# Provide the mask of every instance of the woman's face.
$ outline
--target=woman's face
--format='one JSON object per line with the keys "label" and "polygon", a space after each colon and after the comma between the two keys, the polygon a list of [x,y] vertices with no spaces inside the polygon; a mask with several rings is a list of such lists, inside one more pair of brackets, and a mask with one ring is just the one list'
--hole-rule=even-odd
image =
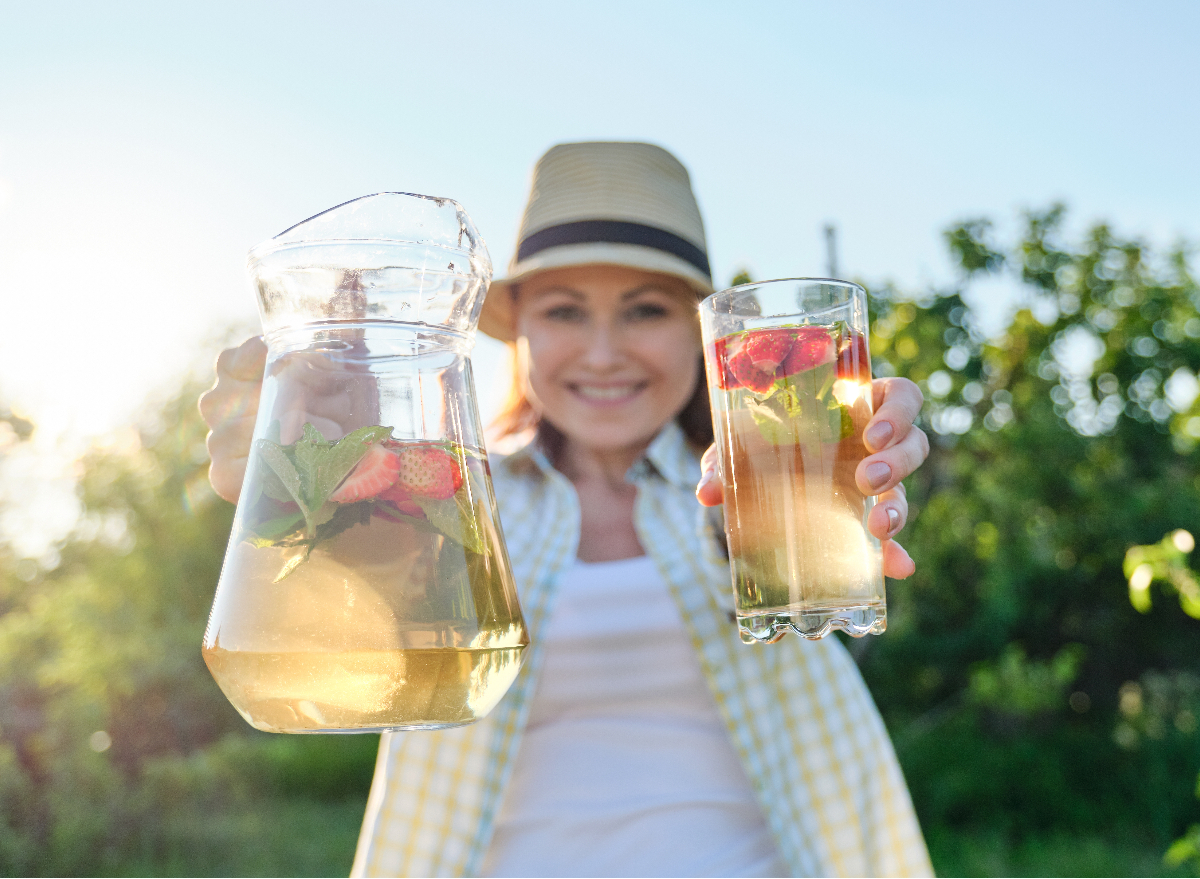
{"label": "woman's face", "polygon": [[548,270],[520,283],[515,305],[515,324],[526,383],[525,392],[538,413],[576,445],[598,451],[620,450],[643,446],[683,409],[697,386],[701,346],[695,293],[682,280],[655,273],[615,266],[590,266]]}

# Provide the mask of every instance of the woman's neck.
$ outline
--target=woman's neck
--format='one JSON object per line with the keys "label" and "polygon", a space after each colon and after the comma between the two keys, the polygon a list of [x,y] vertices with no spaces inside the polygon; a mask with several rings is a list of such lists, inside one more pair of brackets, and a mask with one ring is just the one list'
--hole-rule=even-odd
{"label": "woman's neck", "polygon": [[630,468],[645,453],[649,443],[618,449],[598,449],[592,448],[566,438],[555,467],[576,485],[582,483],[603,484],[612,488],[619,488],[627,485],[625,478]]}
{"label": "woman's neck", "polygon": [[587,562],[611,561],[644,555],[644,550],[636,531],[633,514],[638,490],[624,479],[633,463],[645,452],[646,445],[618,450],[599,450],[583,446],[566,439],[555,466],[570,480],[576,491],[580,506],[580,535],[577,553],[580,560]]}

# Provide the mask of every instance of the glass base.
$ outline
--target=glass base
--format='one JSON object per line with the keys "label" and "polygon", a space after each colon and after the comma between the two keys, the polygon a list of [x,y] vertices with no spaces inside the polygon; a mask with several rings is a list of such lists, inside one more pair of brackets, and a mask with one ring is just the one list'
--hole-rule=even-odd
{"label": "glass base", "polygon": [[841,605],[821,607],[785,608],[763,612],[739,614],[737,619],[741,641],[748,644],[775,642],[790,632],[810,640],[819,640],[835,630],[841,630],[856,638],[871,634],[879,634],[886,630],[886,607],[883,602],[869,604]]}
{"label": "glass base", "polygon": [[456,728],[474,723],[474,719],[469,721],[403,725],[385,725],[356,728],[297,728],[291,729],[273,728],[251,723],[255,728],[265,732],[295,735],[324,735],[379,734],[393,732],[420,731],[431,731]]}

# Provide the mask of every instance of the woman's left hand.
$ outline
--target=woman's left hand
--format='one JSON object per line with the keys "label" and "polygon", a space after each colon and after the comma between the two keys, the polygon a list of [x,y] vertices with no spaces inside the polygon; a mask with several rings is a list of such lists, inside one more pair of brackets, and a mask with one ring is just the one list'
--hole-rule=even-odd
{"label": "woman's left hand", "polygon": [[[873,381],[874,413],[864,432],[864,441],[869,453],[858,466],[855,475],[857,485],[863,495],[877,495],[877,501],[868,518],[868,530],[882,541],[884,575],[902,580],[915,572],[915,565],[905,550],[894,539],[907,522],[908,507],[903,480],[917,469],[929,454],[929,443],[925,432],[913,424],[923,404],[923,395],[915,383],[905,378],[880,378]],[[723,482],[717,476],[717,450],[714,444],[707,449],[702,459],[703,474],[696,491],[699,502],[707,507],[723,503]]]}

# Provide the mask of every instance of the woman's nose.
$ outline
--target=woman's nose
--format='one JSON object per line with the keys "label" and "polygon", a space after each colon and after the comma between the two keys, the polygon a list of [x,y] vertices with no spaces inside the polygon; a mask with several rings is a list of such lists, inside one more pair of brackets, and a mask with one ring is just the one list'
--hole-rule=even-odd
{"label": "woman's nose", "polygon": [[601,324],[590,327],[584,355],[584,360],[587,365],[594,369],[610,368],[619,364],[622,358],[621,340],[619,332],[611,326]]}

